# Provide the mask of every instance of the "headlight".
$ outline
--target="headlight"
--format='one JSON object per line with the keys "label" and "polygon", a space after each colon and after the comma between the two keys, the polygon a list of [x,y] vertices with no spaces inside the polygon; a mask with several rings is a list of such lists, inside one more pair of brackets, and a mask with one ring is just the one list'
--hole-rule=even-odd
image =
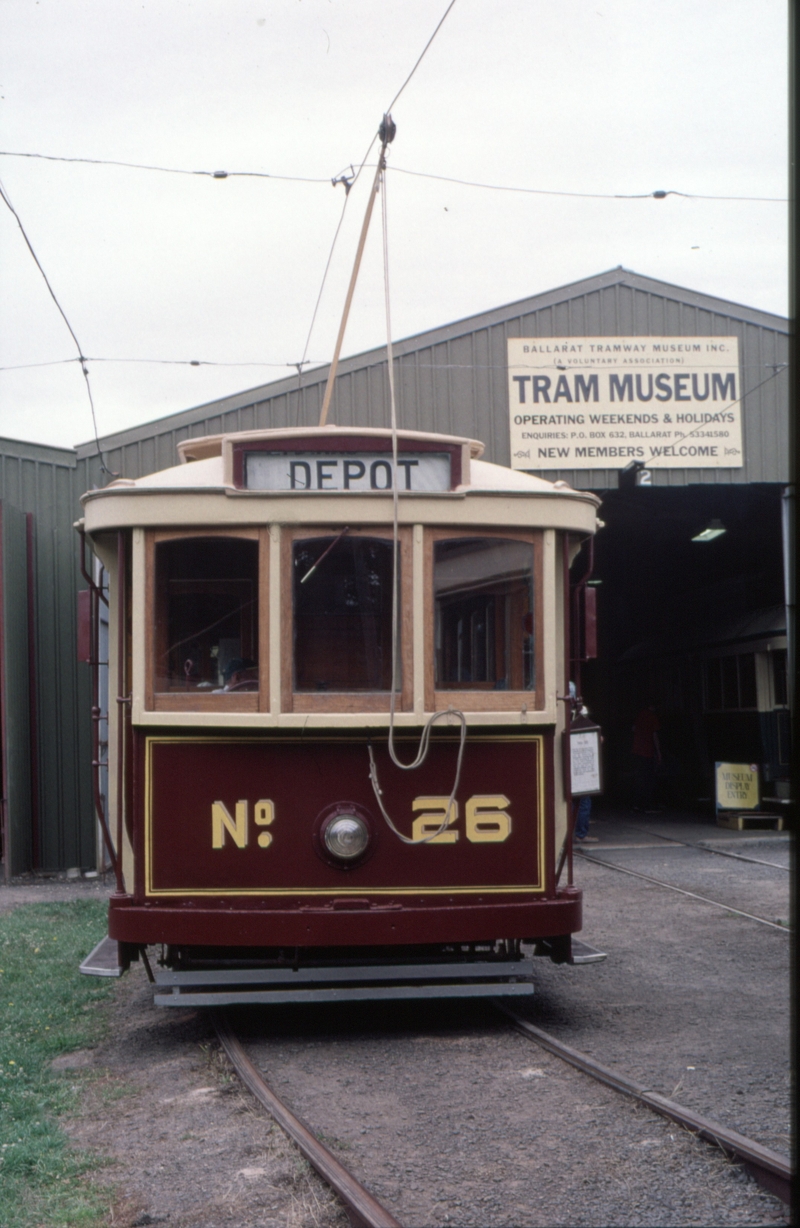
{"label": "headlight", "polygon": [[359,816],[353,813],[341,813],[326,824],[323,834],[323,841],[330,854],[340,860],[351,861],[363,855],[369,842],[370,833],[366,822]]}

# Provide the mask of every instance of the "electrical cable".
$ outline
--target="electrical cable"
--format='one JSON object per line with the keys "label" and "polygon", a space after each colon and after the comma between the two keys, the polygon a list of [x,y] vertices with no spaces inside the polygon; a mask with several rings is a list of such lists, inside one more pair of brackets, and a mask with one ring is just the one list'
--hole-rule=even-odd
{"label": "electrical cable", "polygon": [[407,169],[395,166],[391,168],[395,173],[486,190],[514,193],[587,199],[632,200],[656,198],[663,199],[671,195],[700,200],[759,202],[766,203],[788,203],[787,198],[773,198],[749,196],[717,195],[684,192],[679,190],[657,190],[649,192],[633,194],[578,192],[542,189],[485,183]]}
{"label": "electrical cable", "polygon": [[[788,203],[788,198],[687,192],[676,189],[650,191],[642,193],[618,193],[578,192],[487,183],[393,166],[392,170],[398,174],[498,192],[589,199],[625,200],[660,199],[673,195],[688,199],[727,202]],[[48,155],[34,152],[0,151],[0,156],[44,160],[56,162],[118,167],[178,175],[222,179],[244,177],[314,184],[347,182],[351,188],[361,174],[375,141],[374,136],[358,170],[353,172],[353,179],[346,179],[342,175],[331,178],[281,175],[252,171],[220,171],[193,170],[124,162],[116,160]],[[395,97],[396,99],[408,83],[410,75]]]}
{"label": "electrical cable", "polygon": [[355,180],[355,175],[349,186],[347,186],[348,181],[342,177],[333,181],[345,183],[345,197],[338,223],[335,230],[314,308],[301,360],[296,365],[298,372],[298,385],[297,408],[295,417],[296,425],[299,425],[301,405],[301,398],[299,394],[302,380],[302,368],[308,363],[307,356],[322,297],[331,265],[335,249],[344,220],[350,193],[350,188]]}
{"label": "electrical cable", "polygon": [[439,829],[419,839],[408,837],[399,831],[389,815],[384,803],[371,741],[368,744],[370,767],[369,774],[374,794],[384,819],[392,831],[404,844],[418,844],[429,843],[438,838],[457,817],[455,798],[460,780],[466,736],[466,718],[464,713],[451,707],[447,709],[434,712],[424,725],[420,738],[417,755],[411,763],[403,763],[396,754],[394,743],[398,649],[399,496],[397,481],[398,465],[398,448],[396,402],[391,334],[388,245],[388,222],[385,171],[380,176],[383,245],[384,292],[387,335],[387,362],[390,398],[393,468],[392,496],[393,502],[392,632],[391,639],[392,662],[390,700],[390,719],[387,745],[392,762],[402,771],[410,771],[421,767],[427,757],[433,725],[441,718],[455,716],[461,723],[459,748],[453,785]]}
{"label": "electrical cable", "polygon": [[219,180],[230,178],[250,178],[269,179],[278,181],[327,184],[331,181],[327,178],[323,178],[281,175],[256,171],[194,170],[145,164],[132,163],[113,159],[98,159],[50,155],[34,152],[0,151],[0,157],[12,157],[34,159],[73,164],[81,164],[116,167],[177,175],[212,178]]}
{"label": "electrical cable", "polygon": [[[752,388],[741,394],[743,395],[727,404],[726,409],[743,402],[745,398],[749,396],[777,377],[787,366],[782,366]],[[680,446],[698,431],[709,428],[709,421],[704,421],[681,437],[674,446]],[[667,459],[656,456],[649,461],[643,463],[643,467],[649,469],[657,468],[660,459]],[[668,459],[675,459],[671,455]]]}
{"label": "electrical cable", "polygon": [[0,184],[0,196],[16,220],[26,245],[44,281],[49,293],[63,320],[76,346],[89,401],[98,456],[100,460],[102,472],[113,478],[119,477],[119,474],[108,469],[100,446],[95,409],[88,370],[82,348],[69,320],[57,297],[27,234],[20,217],[10,200],[1,182]]}
{"label": "electrical cable", "polygon": [[443,15],[434,30],[412,69],[386,109],[386,113],[390,113],[396,103],[414,75],[437,35],[444,22],[454,6],[457,0],[451,0]]}

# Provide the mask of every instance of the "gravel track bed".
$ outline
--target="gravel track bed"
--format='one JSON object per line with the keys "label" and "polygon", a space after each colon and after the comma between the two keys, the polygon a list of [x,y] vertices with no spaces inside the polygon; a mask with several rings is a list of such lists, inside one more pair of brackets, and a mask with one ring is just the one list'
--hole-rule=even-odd
{"label": "gravel track bed", "polygon": [[780,920],[787,921],[789,916],[789,880],[784,868],[767,866],[754,862],[716,856],[702,850],[679,845],[632,849],[605,848],[600,844],[584,849],[589,856],[660,879],[677,887],[703,895],[719,903],[746,911],[770,921]]}
{"label": "gravel track bed", "polygon": [[393,1009],[383,1006],[306,1010],[289,1009],[238,1018],[250,1052],[269,1080],[382,1202],[409,1228],[437,1225],[628,1226],[785,1224],[785,1208],[750,1181],[718,1151],[576,1071],[507,1028],[488,1006],[404,1004]]}
{"label": "gravel track bed", "polygon": [[[251,1054],[279,1092],[338,1148],[344,1162],[408,1225],[709,1225],[786,1223],[787,1211],[712,1148],[570,1068],[509,1029],[486,1005],[409,1004],[397,1006],[275,1011],[237,1015]],[[789,1152],[789,935],[578,858],[575,875],[584,892],[584,939],[609,953],[603,964],[571,968],[536,960],[537,993],[521,1010],[533,1023],[647,1086],[782,1152]],[[789,916],[789,876],[782,870],[715,857],[698,850],[657,845],[647,849],[607,851],[603,856],[736,907],[771,917]]]}

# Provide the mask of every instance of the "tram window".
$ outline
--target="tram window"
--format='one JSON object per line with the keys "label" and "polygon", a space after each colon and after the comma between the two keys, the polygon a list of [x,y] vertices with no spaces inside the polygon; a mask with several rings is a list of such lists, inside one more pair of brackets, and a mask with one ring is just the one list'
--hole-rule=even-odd
{"label": "tram window", "polygon": [[522,541],[491,538],[458,538],[438,541],[434,546],[435,646],[435,685],[441,689],[533,690],[536,686],[533,614],[533,545]]}
{"label": "tram window", "polygon": [[226,693],[258,690],[258,543],[250,540],[219,538],[184,538],[156,544],[155,574],[155,689],[160,692]]}
{"label": "tram window", "polygon": [[[354,535],[321,537],[296,541],[293,546],[294,690],[315,692],[386,691],[391,690],[392,594],[392,543],[387,540]],[[398,665],[398,688],[400,684],[400,670]]]}

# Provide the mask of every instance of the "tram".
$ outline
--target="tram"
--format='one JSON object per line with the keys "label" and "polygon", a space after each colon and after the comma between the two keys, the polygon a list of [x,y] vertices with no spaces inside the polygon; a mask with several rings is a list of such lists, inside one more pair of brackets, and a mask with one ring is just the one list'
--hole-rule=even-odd
{"label": "tram", "polygon": [[[572,881],[570,804],[564,735],[570,720],[569,568],[576,551],[597,529],[597,497],[485,461],[478,440],[416,431],[325,426],[251,431],[184,440],[175,466],[135,480],[120,479],[84,495],[79,531],[105,570],[108,595],[83,563],[92,594],[95,663],[100,602],[108,601],[109,659],[108,816],[100,792],[100,755],[95,753],[96,802],[117,884],[110,902],[108,936],[119,970],[144,957],[159,1005],[531,993],[533,952],[569,962],[572,936],[581,929],[581,894]],[[95,729],[101,719],[95,683]]]}

